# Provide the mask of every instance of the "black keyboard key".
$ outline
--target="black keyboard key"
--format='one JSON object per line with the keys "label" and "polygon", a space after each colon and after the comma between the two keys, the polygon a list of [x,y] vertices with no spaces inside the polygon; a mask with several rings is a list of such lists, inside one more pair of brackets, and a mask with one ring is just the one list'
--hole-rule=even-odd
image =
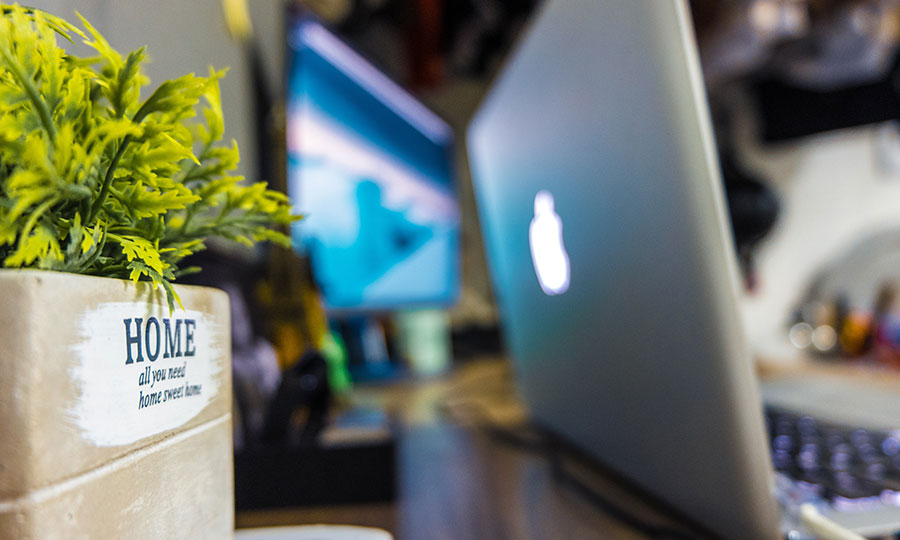
{"label": "black keyboard key", "polygon": [[812,437],[819,438],[821,435],[819,428],[818,422],[810,416],[803,416],[797,420],[796,425],[797,430],[802,437]]}
{"label": "black keyboard key", "polygon": [[843,445],[832,449],[829,459],[827,463],[827,467],[834,471],[848,471],[854,463],[854,454],[849,445]]}
{"label": "black keyboard key", "polygon": [[851,442],[855,447],[859,448],[865,445],[871,445],[872,441],[872,436],[869,431],[864,429],[859,428],[855,429],[851,432],[849,437]]}
{"label": "black keyboard key", "polygon": [[794,469],[794,465],[793,458],[789,452],[783,451],[774,451],[772,455],[773,463],[775,469],[784,472],[788,472]]}
{"label": "black keyboard key", "polygon": [[880,462],[883,460],[883,455],[872,443],[866,443],[857,447],[857,454],[861,462],[866,464]]}
{"label": "black keyboard key", "polygon": [[882,440],[881,445],[881,450],[884,455],[889,456],[894,456],[900,454],[900,436],[894,435],[889,435]]}
{"label": "black keyboard key", "polygon": [[825,482],[824,486],[826,490],[826,497],[832,498],[838,496],[850,499],[855,499],[876,496],[880,495],[883,489],[880,485],[854,475],[846,471],[837,471]]}
{"label": "black keyboard key", "polygon": [[772,446],[774,451],[791,452],[794,446],[794,440],[792,436],[787,434],[780,434],[775,437],[772,442]]}

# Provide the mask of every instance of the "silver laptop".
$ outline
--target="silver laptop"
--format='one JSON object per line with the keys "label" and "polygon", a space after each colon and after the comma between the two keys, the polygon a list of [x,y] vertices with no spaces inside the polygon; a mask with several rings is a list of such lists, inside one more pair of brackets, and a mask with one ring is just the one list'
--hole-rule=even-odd
{"label": "silver laptop", "polygon": [[774,538],[782,536],[773,469],[758,388],[738,313],[738,278],[706,101],[687,5],[681,0],[550,0],[544,5],[474,119],[468,135],[468,147],[490,266],[521,393],[534,419],[713,532],[727,538]]}

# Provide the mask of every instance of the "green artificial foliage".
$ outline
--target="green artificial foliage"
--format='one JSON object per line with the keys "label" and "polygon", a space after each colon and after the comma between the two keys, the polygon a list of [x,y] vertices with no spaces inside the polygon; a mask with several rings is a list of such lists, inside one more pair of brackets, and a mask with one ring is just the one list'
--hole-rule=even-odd
{"label": "green artificial foliage", "polygon": [[[79,14],[83,29],[43,12],[17,6],[3,6],[0,21],[0,260],[5,267],[42,269],[146,281],[165,288],[171,310],[177,298],[171,284],[180,274],[197,269],[178,268],[181,259],[204,248],[205,239],[216,235],[249,245],[265,239],[288,245],[289,238],[274,227],[296,220],[284,195],[267,189],[265,182],[247,184],[233,174],[239,159],[236,143],[223,144],[224,127],[218,82],[225,72],[211,70],[206,78],[190,74],[163,83],[147,96],[141,97],[148,80],[140,68],[147,57],[143,47],[123,57]],[[79,38],[97,53],[95,57],[81,58],[67,53],[56,41]]]}

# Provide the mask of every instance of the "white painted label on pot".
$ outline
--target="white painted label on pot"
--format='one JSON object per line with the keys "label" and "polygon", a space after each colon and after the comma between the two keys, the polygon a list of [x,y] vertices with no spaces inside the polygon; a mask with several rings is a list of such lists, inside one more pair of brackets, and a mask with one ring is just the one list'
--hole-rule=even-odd
{"label": "white painted label on pot", "polygon": [[181,426],[199,414],[216,396],[222,348],[230,345],[221,341],[221,333],[209,316],[197,311],[176,309],[171,315],[166,307],[145,303],[122,302],[105,304],[83,314],[78,322],[82,341],[75,347],[71,375],[82,391],[70,412],[86,439],[99,446],[125,445]]}

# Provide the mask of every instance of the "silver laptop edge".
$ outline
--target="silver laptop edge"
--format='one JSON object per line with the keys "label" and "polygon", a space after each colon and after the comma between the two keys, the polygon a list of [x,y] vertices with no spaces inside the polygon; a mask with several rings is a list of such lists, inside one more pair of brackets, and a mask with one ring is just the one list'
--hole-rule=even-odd
{"label": "silver laptop edge", "polygon": [[[757,386],[737,309],[738,274],[729,233],[711,128],[688,10],[682,0],[552,0],[546,3],[469,127],[468,147],[490,265],[522,396],[534,418],[683,513],[726,538],[779,538],[778,514],[772,493],[772,473]],[[532,223],[545,220],[534,208],[549,208],[560,225],[568,259],[550,254],[571,270],[566,290],[540,285],[533,265],[547,250],[532,255]],[[549,193],[551,205],[537,195]]]}

